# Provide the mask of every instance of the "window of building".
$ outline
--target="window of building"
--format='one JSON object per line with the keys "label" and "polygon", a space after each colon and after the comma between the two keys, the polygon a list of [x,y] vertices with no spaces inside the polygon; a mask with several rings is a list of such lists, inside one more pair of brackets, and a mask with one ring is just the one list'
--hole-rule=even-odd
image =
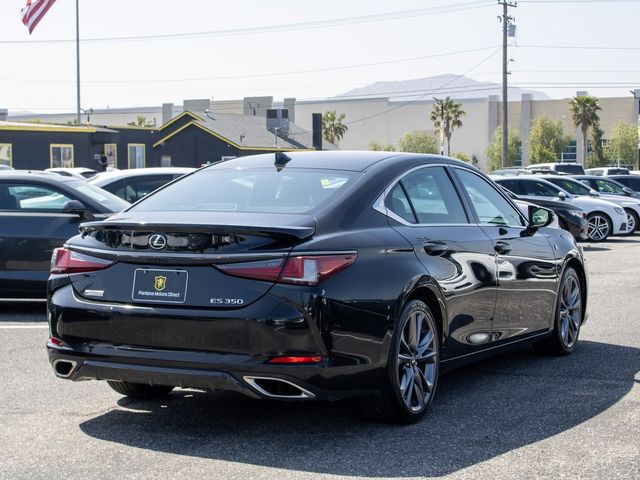
{"label": "window of building", "polygon": [[145,144],[128,144],[128,164],[129,168],[143,168],[146,166],[145,149]]}
{"label": "window of building", "polygon": [[12,166],[12,144],[6,143],[0,143],[0,164],[5,165]]}
{"label": "window of building", "polygon": [[104,151],[108,161],[107,166],[117,168],[117,144],[104,144]]}
{"label": "window of building", "polygon": [[160,166],[163,167],[170,167],[172,166],[171,159],[171,155],[162,155],[160,159]]}
{"label": "window of building", "polygon": [[50,164],[51,168],[70,168],[74,167],[74,146],[71,144],[50,144]]}

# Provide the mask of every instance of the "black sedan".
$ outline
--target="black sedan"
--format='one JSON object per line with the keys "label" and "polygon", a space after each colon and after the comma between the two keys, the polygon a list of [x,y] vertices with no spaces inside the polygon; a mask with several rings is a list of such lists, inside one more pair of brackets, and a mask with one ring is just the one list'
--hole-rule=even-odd
{"label": "black sedan", "polygon": [[5,171],[0,176],[0,298],[45,298],[51,256],[54,249],[63,245],[66,240],[77,233],[79,224],[89,219],[106,217],[129,206],[129,203],[83,181],[50,173],[19,171]]}
{"label": "black sedan", "polygon": [[503,347],[530,341],[543,351],[566,356],[576,348],[587,302],[587,281],[581,250],[567,231],[546,227],[551,217],[547,209],[530,206],[528,219],[494,183],[472,166],[445,157],[381,152],[301,152],[243,157],[207,167],[173,182],[108,220],[83,224],[81,232],[53,254],[48,300],[51,337],[48,342],[49,359],[57,376],[72,380],[102,379],[119,393],[134,397],[166,396],[175,387],[237,391],[252,397],[303,401],[361,396],[368,411],[382,420],[405,423],[418,421],[434,397],[440,372]]}

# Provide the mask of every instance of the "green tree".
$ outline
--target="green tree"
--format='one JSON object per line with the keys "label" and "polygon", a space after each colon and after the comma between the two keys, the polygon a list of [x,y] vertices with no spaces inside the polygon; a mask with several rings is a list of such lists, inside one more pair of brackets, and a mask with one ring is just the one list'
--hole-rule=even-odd
{"label": "green tree", "polygon": [[634,166],[638,164],[638,145],[639,137],[638,126],[620,121],[613,129],[609,140],[604,149],[606,157],[610,160],[626,164],[633,163]]}
{"label": "green tree", "polygon": [[591,141],[592,151],[587,156],[585,167],[588,168],[593,168],[605,166],[607,163],[607,158],[603,146],[604,131],[600,128],[599,123],[593,127],[591,134]]}
{"label": "green tree", "polygon": [[443,130],[447,143],[447,155],[450,155],[451,150],[450,145],[451,137],[454,130],[462,127],[461,117],[465,116],[466,112],[461,109],[461,104],[455,103],[449,96],[444,99],[440,99],[434,98],[434,103],[430,114],[430,118],[434,123],[434,127],[439,130]]}
{"label": "green tree", "polygon": [[533,120],[528,139],[530,150],[530,160],[532,164],[550,162],[555,162],[560,158],[563,151],[570,142],[570,137],[564,134],[563,128],[560,120],[550,120],[544,115]]}
{"label": "green tree", "polygon": [[[492,139],[486,150],[486,154],[490,162],[489,167],[490,171],[500,169],[502,165],[502,128],[500,125],[494,132]],[[510,166],[514,165],[515,161],[521,159],[521,143],[519,131],[513,129],[509,129],[507,147],[507,165]]]}
{"label": "green tree", "polygon": [[452,157],[457,159],[468,163],[471,162],[471,157],[470,157],[462,152],[455,152],[452,156]]}
{"label": "green tree", "polygon": [[400,152],[423,153],[433,154],[438,153],[438,147],[434,138],[430,135],[423,131],[415,131],[406,134],[399,140],[398,144]]}
{"label": "green tree", "polygon": [[394,151],[395,149],[393,145],[391,144],[381,144],[374,140],[373,140],[369,142],[369,146],[368,147],[370,151]]}
{"label": "green tree", "polygon": [[137,116],[135,121],[129,122],[127,124],[128,126],[141,127],[152,127],[154,126],[152,122],[147,119],[146,116]]}
{"label": "green tree", "polygon": [[346,116],[344,113],[338,115],[335,110],[331,111],[324,112],[322,116],[322,124],[323,138],[328,142],[338,145],[339,142],[344,136],[348,130],[348,126],[343,123]]}
{"label": "green tree", "polygon": [[598,111],[602,109],[598,104],[598,98],[591,96],[577,96],[572,98],[569,102],[570,109],[572,117],[573,125],[581,130],[583,139],[581,163],[585,162],[588,144],[588,130],[593,127],[599,124],[599,120]]}

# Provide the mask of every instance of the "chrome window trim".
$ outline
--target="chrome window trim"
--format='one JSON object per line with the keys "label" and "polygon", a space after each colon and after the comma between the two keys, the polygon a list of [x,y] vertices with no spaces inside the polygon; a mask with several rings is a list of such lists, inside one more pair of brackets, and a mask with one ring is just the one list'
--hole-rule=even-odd
{"label": "chrome window trim", "polygon": [[[462,223],[447,223],[443,224],[429,223],[412,223],[407,221],[388,209],[385,204],[385,200],[399,181],[416,171],[423,169],[437,167],[441,167],[445,168],[454,166],[446,163],[433,163],[435,164],[420,165],[412,168],[399,175],[393,180],[377,198],[373,205],[373,209],[398,222],[406,226],[425,227],[441,227],[446,226],[450,227],[471,226],[477,226],[478,224],[472,222]],[[451,183],[455,190],[457,188],[452,180]],[[466,170],[470,170],[459,166],[455,167]],[[461,203],[464,210],[464,203],[461,198]],[[468,216],[466,210],[464,214]]]}

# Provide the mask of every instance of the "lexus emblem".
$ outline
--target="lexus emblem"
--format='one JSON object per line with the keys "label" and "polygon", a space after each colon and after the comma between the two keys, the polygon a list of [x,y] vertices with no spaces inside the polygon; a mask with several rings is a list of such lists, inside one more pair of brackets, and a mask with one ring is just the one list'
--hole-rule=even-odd
{"label": "lexus emblem", "polygon": [[167,239],[164,235],[160,234],[155,234],[151,236],[150,235],[148,243],[150,247],[154,249],[159,250],[165,248],[167,244]]}

